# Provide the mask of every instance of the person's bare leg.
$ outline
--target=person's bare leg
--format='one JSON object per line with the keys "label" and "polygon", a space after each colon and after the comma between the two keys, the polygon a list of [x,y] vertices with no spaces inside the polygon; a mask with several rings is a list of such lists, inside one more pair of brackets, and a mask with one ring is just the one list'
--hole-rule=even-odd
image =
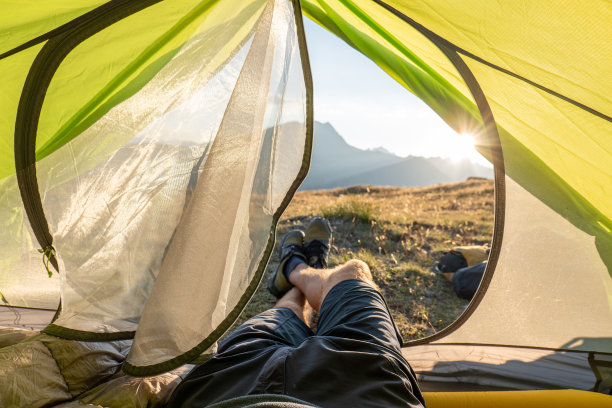
{"label": "person's bare leg", "polygon": [[306,264],[302,263],[296,266],[289,275],[289,280],[295,287],[301,291],[310,305],[318,312],[325,297],[330,290],[337,284],[343,281],[353,279],[361,280],[370,284],[375,287],[370,270],[365,262],[358,260],[351,260],[342,265],[332,269],[317,269],[308,267]]}
{"label": "person's bare leg", "polygon": [[313,312],[312,307],[308,303],[304,295],[297,287],[293,287],[284,295],[279,299],[275,305],[275,307],[283,307],[291,309],[306,325],[310,327],[310,322],[312,318]]}

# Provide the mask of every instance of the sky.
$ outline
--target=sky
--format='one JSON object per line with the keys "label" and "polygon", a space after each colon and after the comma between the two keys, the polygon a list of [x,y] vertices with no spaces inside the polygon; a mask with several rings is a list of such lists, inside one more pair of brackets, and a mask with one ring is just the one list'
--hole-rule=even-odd
{"label": "sky", "polygon": [[429,157],[447,157],[455,159],[468,159],[481,164],[491,166],[473,147],[473,139],[468,135],[458,134],[451,128],[432,110],[423,102],[390,77],[374,63],[338,38],[307,18],[304,18],[314,86],[313,94],[315,121],[328,122],[353,146],[364,149],[382,147],[400,156],[415,155]]}

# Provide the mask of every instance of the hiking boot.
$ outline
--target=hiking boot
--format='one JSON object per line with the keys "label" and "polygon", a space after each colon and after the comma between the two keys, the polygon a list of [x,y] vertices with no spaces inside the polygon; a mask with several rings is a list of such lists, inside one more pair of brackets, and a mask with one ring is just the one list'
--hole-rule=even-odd
{"label": "hiking boot", "polygon": [[[291,230],[283,238],[279,251],[280,255],[280,262],[277,268],[270,278],[268,284],[268,291],[279,299],[281,297],[294,286],[288,280],[288,275],[294,267],[301,263],[307,263],[307,259],[303,247],[304,232],[297,230]],[[291,270],[284,271],[286,266],[291,267]]]}
{"label": "hiking boot", "polygon": [[327,267],[327,259],[329,251],[332,233],[330,224],[327,219],[320,217],[315,217],[307,227],[304,239],[304,246],[306,257],[309,266],[319,269],[323,269]]}

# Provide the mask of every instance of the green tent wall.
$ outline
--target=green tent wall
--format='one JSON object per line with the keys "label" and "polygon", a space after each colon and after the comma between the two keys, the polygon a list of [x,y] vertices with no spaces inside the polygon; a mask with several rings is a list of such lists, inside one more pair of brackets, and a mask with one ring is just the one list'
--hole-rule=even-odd
{"label": "green tent wall", "polygon": [[[275,223],[307,171],[312,133],[312,98],[306,46],[298,2],[251,1],[182,1],[51,1],[40,5],[0,3],[2,91],[0,95],[0,189],[2,257],[0,289],[9,303],[20,306],[56,309],[61,292],[63,308],[46,333],[77,340],[115,340],[136,337],[124,370],[140,376],[168,371],[201,355],[229,327],[259,283],[273,244]],[[612,111],[610,81],[612,7],[605,1],[500,3],[475,0],[463,1],[302,0],[302,12],[374,61],[387,73],[429,105],[455,130],[475,135],[479,151],[495,165],[496,216],[491,258],[478,294],[458,320],[435,336],[406,345],[405,354],[425,378],[430,371],[432,381],[460,382],[456,376],[437,376],[426,353],[448,353],[447,361],[465,361],[477,354],[509,359],[519,349],[532,351],[542,362],[552,355],[574,356],[592,368],[599,388],[611,382],[602,362],[612,353]],[[203,217],[195,208],[217,200],[244,224],[220,233],[228,236],[217,271],[218,284],[210,289],[233,295],[208,304],[197,330],[185,331],[189,296],[181,298],[181,288],[198,283],[205,286],[208,270],[170,261],[195,254],[189,246],[208,242],[187,227]],[[203,137],[187,160],[184,152],[140,151],[150,131],[167,147],[169,129],[195,115],[201,118]],[[114,176],[109,156],[122,161],[121,174],[131,174],[128,191],[137,191],[140,182],[149,184],[152,200],[145,193],[109,203],[94,200]],[[131,234],[96,224],[101,218],[147,203],[140,225]],[[223,176],[214,172],[215,162],[226,168],[252,144],[261,147],[246,162],[235,188],[221,189]],[[133,240],[155,228],[150,221],[171,213],[174,219],[159,242]],[[234,259],[229,269],[225,255],[247,241],[258,242],[247,259]],[[108,265],[116,251],[132,266],[119,275]],[[223,136],[237,133],[259,136],[228,148]],[[198,112],[174,108],[195,98],[201,100]],[[144,248],[155,247],[136,262],[131,255]],[[289,152],[297,167],[278,161]],[[181,187],[168,192],[163,188],[180,179]],[[165,271],[185,269],[192,271],[183,277]],[[264,91],[249,94],[251,82]],[[172,139],[175,146],[188,144],[186,140]],[[124,197],[118,188],[109,197]],[[84,181],[96,179],[83,192]],[[237,130],[230,126],[241,121],[244,126]]]}

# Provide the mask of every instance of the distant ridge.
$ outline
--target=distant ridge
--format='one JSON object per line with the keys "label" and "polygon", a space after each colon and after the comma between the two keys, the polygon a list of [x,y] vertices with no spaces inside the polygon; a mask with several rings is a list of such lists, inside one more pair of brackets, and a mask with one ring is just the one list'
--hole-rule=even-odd
{"label": "distant ridge", "polygon": [[314,144],[310,172],[300,188],[302,190],[329,189],[363,184],[383,186],[406,187],[416,187],[462,181],[470,177],[493,178],[493,170],[484,166],[476,164],[468,160],[455,161],[442,158],[429,158],[414,156],[403,158],[395,155],[383,148],[378,148],[370,150],[362,150],[348,144],[330,123],[315,122],[314,131]]}

